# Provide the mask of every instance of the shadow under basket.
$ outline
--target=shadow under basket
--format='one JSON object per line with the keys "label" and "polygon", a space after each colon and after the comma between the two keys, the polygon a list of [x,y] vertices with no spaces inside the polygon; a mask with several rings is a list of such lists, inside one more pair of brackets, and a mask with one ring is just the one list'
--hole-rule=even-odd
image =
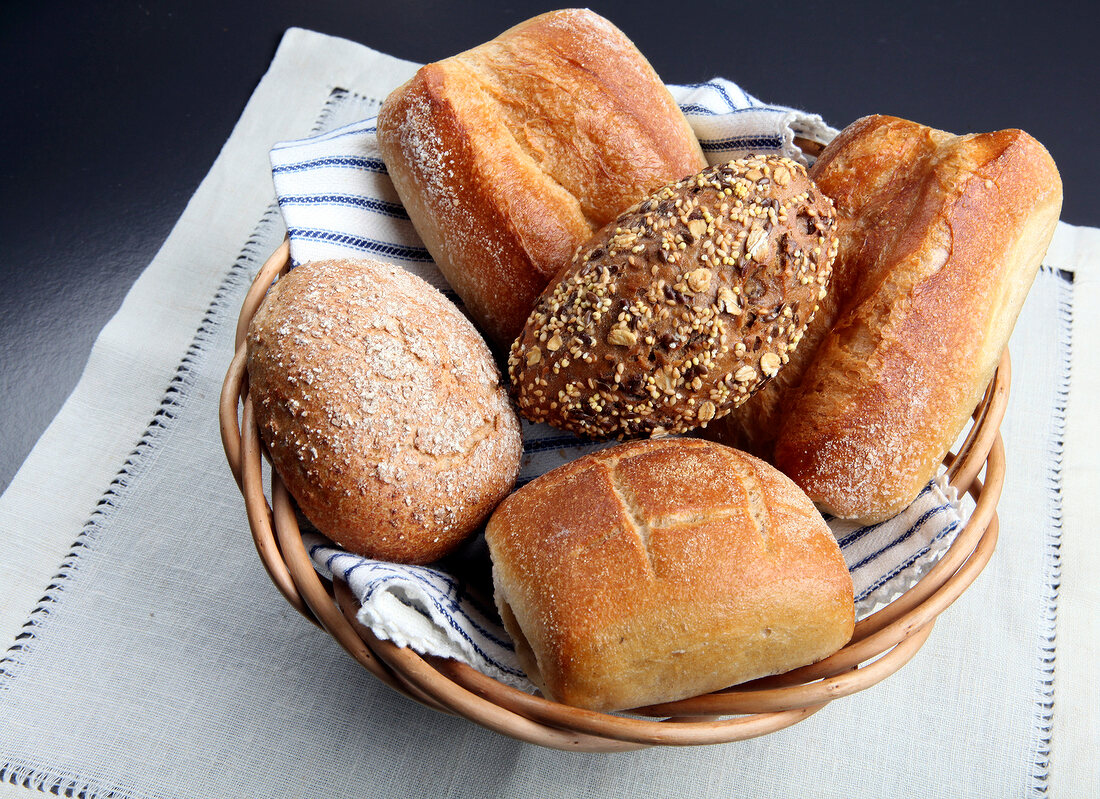
{"label": "shadow under basket", "polygon": [[314,569],[302,539],[292,498],[272,469],[270,499],[265,493],[262,476],[263,449],[248,393],[245,336],[248,324],[272,282],[289,268],[289,248],[285,242],[259,271],[243,304],[236,332],[236,351],[224,383],[220,404],[221,432],[227,460],[244,497],[250,527],[259,556],[275,585],[295,608],[334,637],[346,651],[386,685],[429,707],[462,717],[513,738],[557,749],[580,751],[621,751],[656,745],[693,745],[729,742],[764,735],[801,721],[832,701],[872,686],[904,666],[928,638],[936,618],[970,586],[992,555],[997,538],[996,506],[1004,483],[1005,457],[999,429],[1007,403],[1011,370],[1007,350],[974,415],[970,430],[957,451],[945,457],[948,478],[961,496],[968,491],[976,504],[971,516],[939,561],[910,589],[879,610],[857,622],[852,640],[842,649],[816,664],[700,696],[614,715],[578,709],[512,688],[455,661],[423,655],[378,638],[356,620],[357,600],[342,581],[327,582]]}

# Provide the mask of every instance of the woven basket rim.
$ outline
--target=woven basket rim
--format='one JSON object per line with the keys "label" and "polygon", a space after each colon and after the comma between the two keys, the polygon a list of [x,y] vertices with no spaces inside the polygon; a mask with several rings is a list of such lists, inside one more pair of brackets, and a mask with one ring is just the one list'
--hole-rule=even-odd
{"label": "woven basket rim", "polygon": [[233,475],[241,491],[257,553],[274,584],[292,606],[331,635],[354,658],[381,681],[414,700],[439,711],[461,716],[510,737],[552,748],[580,751],[620,751],[656,745],[691,745],[721,743],[765,735],[801,721],[835,699],[861,691],[893,674],[912,658],[928,638],[939,614],[962,595],[988,562],[996,545],[998,527],[996,509],[1004,481],[1005,457],[999,429],[1006,408],[1010,382],[1010,361],[1007,349],[977,409],[964,442],[945,459],[949,481],[961,495],[968,492],[976,504],[968,520],[939,560],[906,592],[857,622],[851,642],[830,657],[808,666],[697,697],[632,710],[629,714],[600,713],[567,706],[512,688],[459,662],[423,655],[378,638],[355,619],[356,599],[344,583],[324,580],[314,569],[301,536],[292,499],[274,469],[270,475],[270,501],[264,490],[262,464],[265,457],[248,394],[245,339],[248,324],[273,281],[289,269],[289,246],[285,240],[258,272],[242,304],[235,337],[236,351],[223,384],[219,413],[223,447]]}

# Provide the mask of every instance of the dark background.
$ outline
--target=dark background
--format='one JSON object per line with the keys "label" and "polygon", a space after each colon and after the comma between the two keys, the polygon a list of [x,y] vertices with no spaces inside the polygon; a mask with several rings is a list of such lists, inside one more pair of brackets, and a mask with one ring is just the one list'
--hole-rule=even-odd
{"label": "dark background", "polygon": [[[287,28],[295,25],[349,38],[404,59],[428,62],[476,45],[521,20],[557,6],[531,3],[357,2],[272,0],[253,4],[198,0],[178,3],[0,3],[0,281],[0,489],[4,488],[77,381],[94,339],[167,235],[220,150]],[[591,5],[625,31],[668,83],[695,82],[721,74],[763,100],[814,110],[838,128],[867,113],[890,113],[957,133],[1021,127],[1047,145],[1062,171],[1065,186],[1064,221],[1100,226],[1097,159],[1099,3],[906,3],[688,4],[610,1]]]}

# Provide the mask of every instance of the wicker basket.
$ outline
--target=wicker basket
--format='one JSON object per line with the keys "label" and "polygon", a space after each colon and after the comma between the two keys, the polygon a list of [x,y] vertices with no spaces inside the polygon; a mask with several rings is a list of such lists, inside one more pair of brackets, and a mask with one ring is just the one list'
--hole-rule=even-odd
{"label": "wicker basket", "polygon": [[[851,642],[832,656],[814,664],[710,694],[632,711],[629,715],[600,713],[566,706],[508,687],[459,662],[421,655],[378,638],[355,620],[356,599],[342,582],[328,583],[315,572],[302,540],[292,499],[276,474],[272,473],[270,505],[261,481],[263,451],[248,394],[244,339],[248,323],[273,280],[289,267],[288,246],[285,242],[261,269],[243,303],[236,334],[236,353],[225,380],[220,405],[221,432],[227,459],[243,495],[252,534],[261,559],[275,585],[298,611],[332,635],[356,660],[387,685],[432,708],[462,716],[505,735],[552,748],[583,751],[620,751],[655,745],[690,745],[728,742],[762,735],[797,723],[833,700],[872,686],[905,665],[928,638],[937,616],[967,589],[991,557],[997,538],[996,505],[1004,482],[1004,452],[998,429],[1007,404],[1010,370],[1007,350],[977,410],[964,443],[945,459],[950,481],[960,493],[969,492],[977,504],[970,518],[941,559],[912,588],[886,606],[857,622]],[[984,465],[984,480],[977,479]]]}

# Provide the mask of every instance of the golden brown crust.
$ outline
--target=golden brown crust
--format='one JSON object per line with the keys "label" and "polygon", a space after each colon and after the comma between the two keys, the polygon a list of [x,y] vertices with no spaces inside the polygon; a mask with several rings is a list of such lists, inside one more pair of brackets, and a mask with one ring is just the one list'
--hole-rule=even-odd
{"label": "golden brown crust", "polygon": [[520,489],[499,506],[485,529],[493,560],[497,603],[528,674],[551,699],[597,710],[622,709],[692,696],[818,660],[845,645],[853,631],[852,583],[839,549],[825,523],[804,494],[777,470],[750,456],[713,443],[688,439],[636,441],[601,451],[558,468]]}
{"label": "golden brown crust", "polygon": [[[797,395],[798,386],[844,306],[854,294],[863,269],[861,259],[851,255],[870,248],[865,243],[865,228],[876,221],[873,216],[861,221],[859,196],[887,197],[899,187],[890,181],[903,182],[924,137],[913,137],[911,129],[894,130],[891,135],[880,124],[881,117],[869,116],[856,121],[843,130],[817,160],[809,172],[812,179],[826,181],[818,187],[833,200],[837,215],[838,257],[834,260],[829,289],[818,304],[818,310],[807,326],[798,348],[791,353],[789,363],[769,382],[732,413],[711,425],[704,433],[705,437],[749,452],[770,462],[774,462],[776,441],[783,421]],[[874,147],[864,149],[862,157],[875,159],[873,164],[861,164],[854,158],[844,166],[830,167],[839,153],[850,153],[848,142],[879,129]],[[929,136],[948,136],[924,127]]]}
{"label": "golden brown crust", "polygon": [[395,185],[428,249],[483,331],[499,344],[509,344],[521,328],[538,294],[580,243],[619,212],[658,187],[704,167],[707,163],[685,118],[649,64],[619,30],[588,10],[563,10],[538,16],[465,53],[428,65],[388,97],[378,117],[379,146]]}
{"label": "golden brown crust", "polygon": [[385,560],[423,564],[444,556],[477,527],[514,485],[521,452],[519,426],[487,347],[468,320],[434,288],[398,267],[370,261],[327,261],[298,266],[274,285],[250,323],[248,338],[249,389],[259,428],[275,467],[306,517],[323,533],[350,551]]}
{"label": "golden brown crust", "polygon": [[827,285],[836,243],[831,202],[812,184],[803,167],[790,159],[768,156],[729,161],[666,187],[620,216],[577,250],[572,263],[542,295],[509,357],[509,371],[519,407],[524,416],[593,437],[685,432],[727,414],[778,372],[796,346]]}
{"label": "golden brown crust", "polygon": [[836,304],[820,321],[828,326],[796,389],[787,395],[775,453],[775,462],[823,508],[838,516],[872,522],[891,517],[907,505],[934,474],[978,402],[998,362],[1057,222],[1061,201],[1061,183],[1054,162],[1038,142],[1020,130],[957,137],[900,119],[878,116],[855,122],[826,150],[812,174],[837,205],[840,246],[835,269]]}

